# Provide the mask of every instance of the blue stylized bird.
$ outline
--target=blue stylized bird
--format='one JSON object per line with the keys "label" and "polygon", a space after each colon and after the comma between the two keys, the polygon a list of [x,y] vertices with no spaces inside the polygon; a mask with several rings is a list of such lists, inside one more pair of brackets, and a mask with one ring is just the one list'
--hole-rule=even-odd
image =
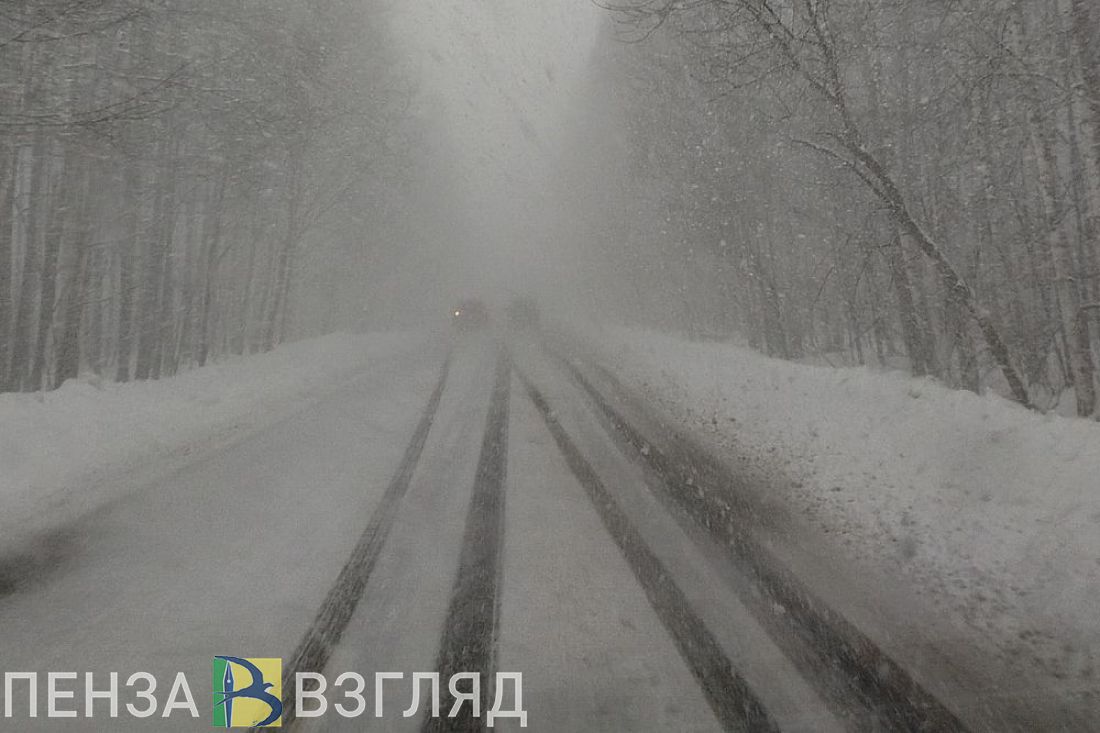
{"label": "blue stylized bird", "polygon": [[255,727],[263,727],[275,721],[281,716],[283,707],[280,699],[266,691],[274,686],[271,682],[264,682],[262,674],[257,667],[245,659],[228,656],[217,656],[216,658],[230,663],[239,665],[248,671],[251,676],[251,681],[248,686],[237,690],[226,690],[222,699],[218,703],[226,706],[227,722],[233,699],[238,698],[261,700],[271,708],[270,716],[258,723],[254,723]]}
{"label": "blue stylized bird", "polygon": [[[223,694],[227,695],[234,691],[234,679],[232,670],[233,664],[226,662],[223,678]],[[225,728],[232,728],[232,698],[226,697],[219,701],[225,706]]]}

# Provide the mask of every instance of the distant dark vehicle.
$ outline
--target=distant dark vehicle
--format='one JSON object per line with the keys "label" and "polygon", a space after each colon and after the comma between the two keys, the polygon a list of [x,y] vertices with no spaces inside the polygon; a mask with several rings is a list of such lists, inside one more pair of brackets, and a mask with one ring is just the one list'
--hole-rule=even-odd
{"label": "distant dark vehicle", "polygon": [[510,303],[507,311],[509,324],[513,328],[519,330],[536,330],[539,325],[539,313],[536,301],[529,297],[517,297]]}
{"label": "distant dark vehicle", "polygon": [[485,306],[479,299],[466,299],[459,303],[452,312],[452,322],[457,330],[465,332],[480,330],[488,326],[488,312]]}

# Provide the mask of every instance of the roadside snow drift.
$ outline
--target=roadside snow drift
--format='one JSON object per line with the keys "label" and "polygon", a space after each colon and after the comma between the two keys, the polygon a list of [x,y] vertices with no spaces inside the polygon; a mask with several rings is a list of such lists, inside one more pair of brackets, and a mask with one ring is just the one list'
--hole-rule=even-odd
{"label": "roadside snow drift", "polygon": [[1084,691],[1095,688],[1100,652],[1100,472],[1100,423],[1033,413],[997,397],[947,389],[936,382],[862,368],[813,367],[768,358],[746,348],[720,343],[695,343],[642,330],[606,328],[597,333],[605,364],[668,414],[731,456],[744,457],[784,477],[790,492],[782,501],[826,533],[855,564],[876,564],[956,623],[975,629],[994,653],[1061,681],[1064,687]]}
{"label": "roadside snow drift", "polygon": [[272,352],[239,358],[189,371],[168,379],[121,384],[88,379],[67,382],[54,392],[0,395],[0,551],[48,526],[53,526],[120,495],[136,479],[124,473],[173,465],[171,459],[228,440],[293,407],[295,402],[326,386],[333,385],[367,368],[372,361],[401,354],[424,344],[425,335],[408,333],[358,335],[336,334],[280,346]]}

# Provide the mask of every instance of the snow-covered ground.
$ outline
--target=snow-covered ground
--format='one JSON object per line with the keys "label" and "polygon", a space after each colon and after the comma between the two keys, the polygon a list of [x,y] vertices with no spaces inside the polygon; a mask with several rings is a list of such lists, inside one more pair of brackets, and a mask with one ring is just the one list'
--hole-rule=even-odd
{"label": "snow-covered ground", "polygon": [[[0,549],[16,544],[46,527],[54,526],[119,496],[135,483],[133,473],[144,471],[168,472],[191,452],[230,441],[284,414],[316,391],[337,385],[367,369],[375,360],[393,357],[425,346],[424,333],[335,334],[284,345],[269,353],[239,358],[193,370],[168,379],[120,384],[87,379],[67,382],[54,392],[0,395]],[[126,481],[115,480],[126,473]]]}
{"label": "snow-covered ground", "polygon": [[591,338],[603,360],[621,379],[733,460],[745,461],[775,480],[782,502],[822,534],[833,539],[837,553],[850,559],[853,568],[873,565],[882,577],[894,577],[951,624],[971,629],[977,642],[1016,668],[1032,669],[1072,695],[1093,694],[1100,657],[1100,473],[1100,423],[1028,412],[998,397],[948,389],[935,382],[861,368],[814,367],[770,359],[741,345],[697,343],[644,330],[604,327]]}

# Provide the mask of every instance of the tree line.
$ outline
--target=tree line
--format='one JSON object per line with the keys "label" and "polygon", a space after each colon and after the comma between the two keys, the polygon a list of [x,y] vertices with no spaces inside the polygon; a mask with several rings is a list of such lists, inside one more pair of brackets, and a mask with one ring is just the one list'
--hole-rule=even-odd
{"label": "tree line", "polygon": [[379,7],[347,0],[261,0],[174,2],[167,0],[10,0],[0,12],[0,391],[50,389],[86,370],[120,381],[161,377],[226,354],[268,350],[281,341],[292,327],[302,255],[321,231],[351,247],[363,247],[365,220],[375,208],[389,206],[379,172],[409,152],[413,130],[406,122],[410,86],[395,65]]}
{"label": "tree line", "polygon": [[1100,9],[1085,0],[987,0],[915,3],[902,0],[624,0],[617,5],[594,59],[586,107],[603,120],[599,134],[578,134],[577,166],[615,150],[616,193],[604,193],[593,233],[607,260],[631,269],[639,306],[656,288],[675,296],[659,315],[695,329],[721,334],[737,330],[767,353],[788,358],[815,356],[861,363],[904,364],[913,372],[976,391],[990,385],[1026,406],[1050,407],[1072,387],[1078,415],[1096,415],[1096,364],[1100,335]]}

